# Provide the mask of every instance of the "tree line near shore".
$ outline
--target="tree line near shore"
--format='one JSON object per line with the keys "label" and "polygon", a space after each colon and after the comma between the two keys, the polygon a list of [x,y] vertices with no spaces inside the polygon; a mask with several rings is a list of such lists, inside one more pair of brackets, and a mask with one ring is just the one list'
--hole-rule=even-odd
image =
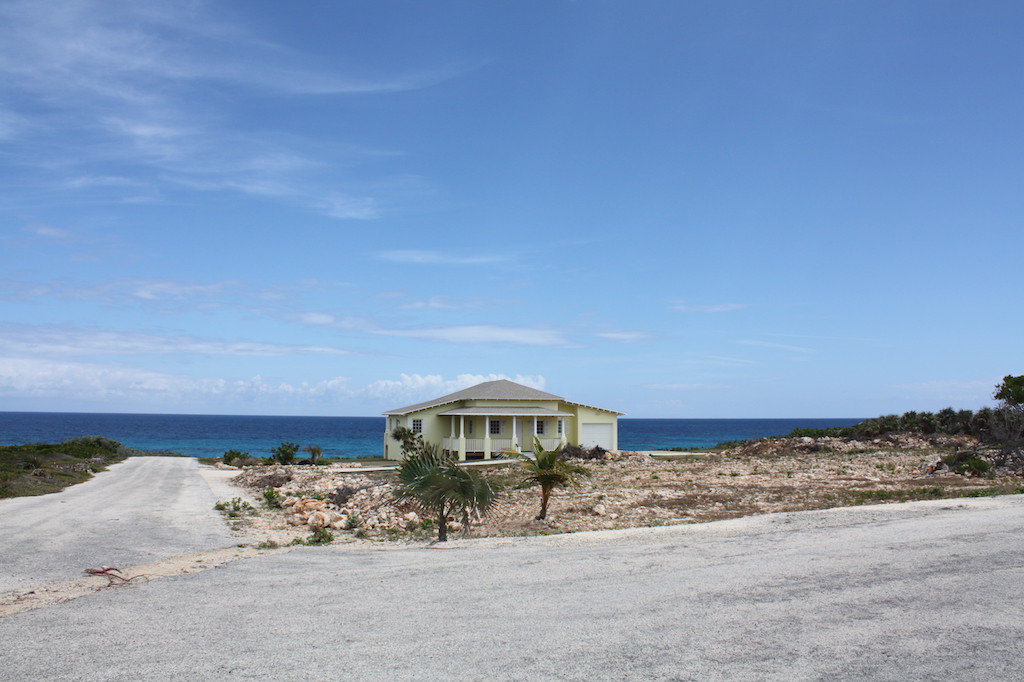
{"label": "tree line near shore", "polygon": [[925,434],[969,435],[987,444],[1002,445],[1020,445],[1024,439],[1024,376],[1007,376],[995,389],[993,397],[1001,403],[995,407],[985,407],[976,411],[945,408],[935,413],[910,411],[900,415],[886,415],[866,420],[853,426],[818,429],[799,428],[790,433],[788,437],[821,437],[872,438],[900,432],[915,432]]}

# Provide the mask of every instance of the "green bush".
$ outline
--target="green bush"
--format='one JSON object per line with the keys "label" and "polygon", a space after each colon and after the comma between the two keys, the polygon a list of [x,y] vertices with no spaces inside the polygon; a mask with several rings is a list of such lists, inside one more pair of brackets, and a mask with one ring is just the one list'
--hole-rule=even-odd
{"label": "green bush", "polygon": [[251,504],[240,497],[236,497],[226,502],[221,501],[215,504],[214,509],[223,513],[230,518],[237,518],[255,511]]}
{"label": "green bush", "polygon": [[249,453],[236,450],[227,450],[222,457],[222,462],[226,465],[234,466],[236,462],[240,460],[249,459]]}
{"label": "green bush", "polygon": [[278,509],[282,508],[282,504],[285,496],[278,490],[274,488],[270,488],[263,491],[262,495],[263,495],[265,505],[269,508],[274,509]]}
{"label": "green bush", "polygon": [[990,471],[992,465],[989,461],[982,458],[972,451],[963,451],[943,458],[943,462],[958,474],[982,475]]}
{"label": "green bush", "polygon": [[301,447],[301,443],[283,442],[277,447],[272,449],[272,460],[283,465],[288,465],[293,463],[296,455]]}
{"label": "green bush", "polygon": [[955,473],[962,474],[981,475],[987,473],[992,467],[991,463],[986,460],[977,457],[973,457],[957,465],[954,469]]}
{"label": "green bush", "polygon": [[313,532],[305,541],[306,545],[329,544],[334,541],[334,534],[325,528],[316,528]]}

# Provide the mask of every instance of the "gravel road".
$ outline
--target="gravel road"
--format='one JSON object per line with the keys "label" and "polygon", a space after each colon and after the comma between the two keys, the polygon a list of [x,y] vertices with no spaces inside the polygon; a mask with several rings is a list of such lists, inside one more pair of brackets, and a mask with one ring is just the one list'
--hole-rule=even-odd
{"label": "gravel road", "polygon": [[82,578],[84,569],[102,566],[130,566],[200,550],[232,546],[235,541],[220,514],[212,509],[216,502],[231,493],[227,487],[213,491],[218,486],[200,475],[198,461],[192,458],[166,457],[130,458],[113,466],[86,482],[49,495],[0,500],[0,593],[56,581]]}
{"label": "gravel road", "polygon": [[221,679],[458,680],[1022,680],[1018,646],[1024,637],[1024,532],[1024,496],[970,500],[951,500],[771,515],[696,525],[528,538],[461,540],[442,546],[333,545],[273,552],[208,571],[107,590],[60,605],[0,618],[0,669],[9,680],[217,680]]}

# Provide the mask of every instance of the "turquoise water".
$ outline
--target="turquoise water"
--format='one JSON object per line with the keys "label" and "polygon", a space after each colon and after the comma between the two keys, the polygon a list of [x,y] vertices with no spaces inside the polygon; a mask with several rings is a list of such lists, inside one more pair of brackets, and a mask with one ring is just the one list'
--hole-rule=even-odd
{"label": "turquoise water", "polygon": [[[385,417],[323,417],[113,414],[17,412],[0,412],[0,445],[58,441],[77,436],[98,435],[117,440],[130,447],[146,450],[175,452],[198,457],[218,457],[228,450],[239,450],[260,457],[270,456],[270,449],[285,441],[322,446],[325,458],[381,457]],[[619,445],[621,450],[646,450],[713,446],[721,442],[787,434],[796,428],[820,428],[851,425],[862,420],[852,418],[820,419],[624,419],[619,420]]]}

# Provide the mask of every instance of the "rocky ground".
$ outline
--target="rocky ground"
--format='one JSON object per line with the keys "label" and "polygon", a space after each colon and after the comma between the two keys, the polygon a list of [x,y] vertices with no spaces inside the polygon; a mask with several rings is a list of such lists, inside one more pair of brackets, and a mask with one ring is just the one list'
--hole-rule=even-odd
{"label": "rocky ground", "polygon": [[[470,529],[452,528],[476,536],[528,535],[701,522],[759,514],[889,502],[1024,492],[1021,468],[999,453],[980,451],[982,457],[1001,466],[984,475],[956,474],[941,459],[957,452],[977,449],[978,443],[964,437],[899,434],[863,441],[833,438],[776,438],[751,441],[729,450],[704,453],[679,453],[668,460],[645,453],[609,453],[604,459],[582,462],[594,474],[577,488],[556,490],[546,522],[533,519],[539,510],[539,490],[516,488],[521,478],[513,466],[492,467],[486,474],[505,491],[496,506]],[[270,546],[302,541],[322,527],[339,539],[427,540],[436,534],[429,520],[424,521],[412,505],[393,502],[391,473],[344,473],[340,464],[327,466],[247,467],[232,482],[251,491],[255,509],[234,515],[236,529],[251,542]]]}

